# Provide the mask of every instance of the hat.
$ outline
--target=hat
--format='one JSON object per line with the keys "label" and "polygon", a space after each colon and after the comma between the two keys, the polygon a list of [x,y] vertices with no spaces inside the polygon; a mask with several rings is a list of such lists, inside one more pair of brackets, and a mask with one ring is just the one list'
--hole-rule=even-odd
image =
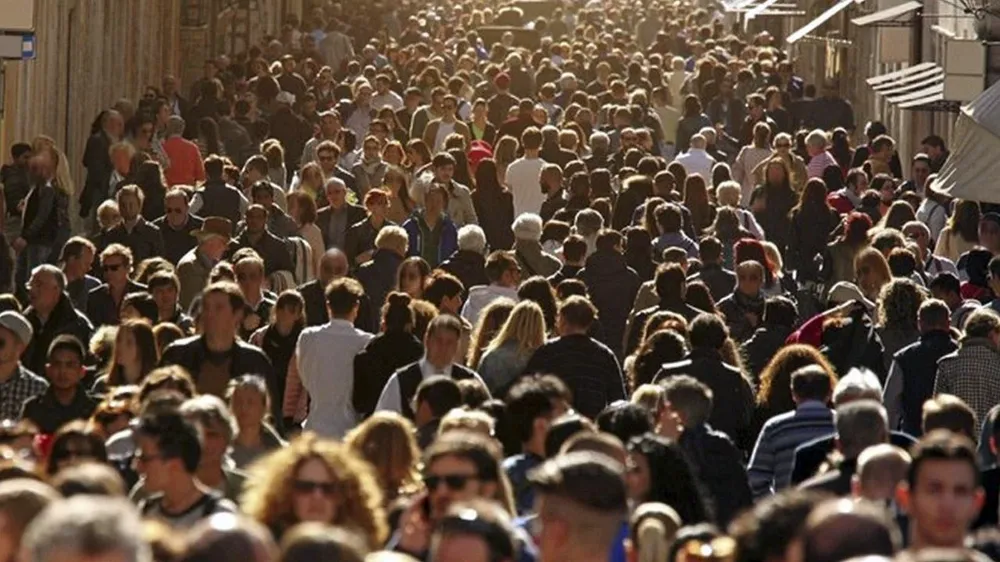
{"label": "hat", "polygon": [[874,310],[875,305],[865,297],[857,285],[846,281],[842,281],[835,284],[828,293],[827,301],[832,304],[841,304],[845,302],[857,300],[861,302],[870,310]]}
{"label": "hat", "polygon": [[289,92],[285,91],[281,91],[276,97],[276,101],[280,104],[293,105],[295,102],[295,95]]}
{"label": "hat", "polygon": [[470,166],[476,167],[483,159],[492,157],[493,153],[489,146],[481,144],[477,145],[474,144],[469,150],[467,156]]}
{"label": "hat", "polygon": [[191,234],[196,237],[200,241],[208,238],[212,236],[216,236],[224,238],[227,242],[231,240],[233,229],[232,222],[226,218],[220,217],[206,217],[200,229],[192,231]]}
{"label": "hat", "polygon": [[510,84],[511,80],[510,77],[507,73],[501,72],[496,75],[493,80],[494,85],[502,89],[507,88]]}
{"label": "hat", "polygon": [[17,312],[13,311],[5,311],[0,314],[0,326],[9,330],[15,334],[22,342],[26,347],[30,343],[33,333],[33,329],[31,324],[24,316]]}

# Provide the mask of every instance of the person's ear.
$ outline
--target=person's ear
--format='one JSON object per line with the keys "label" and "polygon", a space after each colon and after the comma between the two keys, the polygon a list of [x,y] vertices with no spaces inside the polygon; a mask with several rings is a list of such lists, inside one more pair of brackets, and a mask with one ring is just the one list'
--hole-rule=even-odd
{"label": "person's ear", "polygon": [[856,499],[862,497],[862,488],[860,478],[858,474],[854,474],[851,479],[851,496]]}
{"label": "person's ear", "polygon": [[911,491],[908,482],[900,482],[897,487],[895,494],[897,503],[903,512],[908,514],[910,508],[911,498]]}

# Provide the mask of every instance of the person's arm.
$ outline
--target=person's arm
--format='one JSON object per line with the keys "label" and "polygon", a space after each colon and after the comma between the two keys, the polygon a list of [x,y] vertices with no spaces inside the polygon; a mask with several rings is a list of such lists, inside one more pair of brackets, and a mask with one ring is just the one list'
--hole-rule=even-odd
{"label": "person's arm", "polygon": [[303,388],[299,372],[298,361],[299,363],[299,354],[297,350],[289,362],[284,392],[284,397],[282,407],[282,414],[284,419],[300,420],[298,408]]}
{"label": "person's arm", "polygon": [[400,386],[397,374],[393,374],[390,378],[382,392],[375,407],[375,411],[387,411],[402,412],[402,402]]}
{"label": "person's arm", "polygon": [[950,388],[946,377],[942,373],[940,364],[939,363],[934,383],[933,395],[937,396],[941,394],[950,394]]}
{"label": "person's arm", "polygon": [[610,355],[610,363],[607,371],[609,379],[607,384],[608,400],[609,404],[619,400],[625,400],[628,395],[625,388],[624,376],[619,362],[612,352]]}
{"label": "person's arm", "polygon": [[464,214],[463,212],[464,224],[478,225],[479,222],[477,214],[469,192],[465,192],[462,196]]}
{"label": "person's arm", "polygon": [[887,411],[890,429],[899,429],[902,412],[903,374],[899,362],[893,359],[885,384],[883,395],[883,402]]}
{"label": "person's arm", "polygon": [[55,201],[55,188],[50,186],[38,185],[35,190],[34,196],[38,198],[37,211],[29,224],[22,226],[21,238],[26,238],[39,235],[41,231],[45,226]]}
{"label": "person's arm", "polygon": [[189,213],[193,215],[197,215],[200,210],[203,206],[204,202],[202,198],[202,194],[200,191],[196,191],[192,197],[191,202],[189,208]]}
{"label": "person's arm", "polygon": [[765,427],[756,443],[747,468],[747,477],[753,497],[758,499],[772,494],[774,481],[775,469],[774,471],[775,456],[770,443],[769,428]]}

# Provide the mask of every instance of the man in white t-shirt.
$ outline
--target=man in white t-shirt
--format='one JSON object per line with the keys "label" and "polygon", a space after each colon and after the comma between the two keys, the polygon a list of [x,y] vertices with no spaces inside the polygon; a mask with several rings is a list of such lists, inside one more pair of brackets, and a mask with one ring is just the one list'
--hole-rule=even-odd
{"label": "man in white t-shirt", "polygon": [[707,181],[711,180],[713,167],[716,163],[715,159],[706,152],[707,140],[701,133],[691,136],[689,150],[676,158],[675,161],[683,165],[689,176],[694,174],[698,174]]}
{"label": "man in white t-shirt", "polygon": [[542,135],[538,127],[529,127],[521,134],[521,145],[524,151],[524,156],[516,160],[509,165],[506,172],[507,183],[513,195],[514,216],[518,216],[523,213],[539,213],[546,196],[543,192],[539,180],[541,171],[545,163],[539,156],[542,142]]}

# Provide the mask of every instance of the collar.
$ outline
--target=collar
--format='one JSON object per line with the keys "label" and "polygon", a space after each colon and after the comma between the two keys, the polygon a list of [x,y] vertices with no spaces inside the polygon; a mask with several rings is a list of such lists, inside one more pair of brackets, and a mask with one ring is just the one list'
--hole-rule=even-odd
{"label": "collar", "polygon": [[438,369],[430,364],[425,355],[419,362],[420,369],[424,379],[430,376],[441,374],[450,378],[452,377],[453,364],[450,364],[443,369]]}
{"label": "collar", "polygon": [[803,402],[796,407],[796,411],[801,410],[829,410],[826,404],[817,400],[808,400]]}

